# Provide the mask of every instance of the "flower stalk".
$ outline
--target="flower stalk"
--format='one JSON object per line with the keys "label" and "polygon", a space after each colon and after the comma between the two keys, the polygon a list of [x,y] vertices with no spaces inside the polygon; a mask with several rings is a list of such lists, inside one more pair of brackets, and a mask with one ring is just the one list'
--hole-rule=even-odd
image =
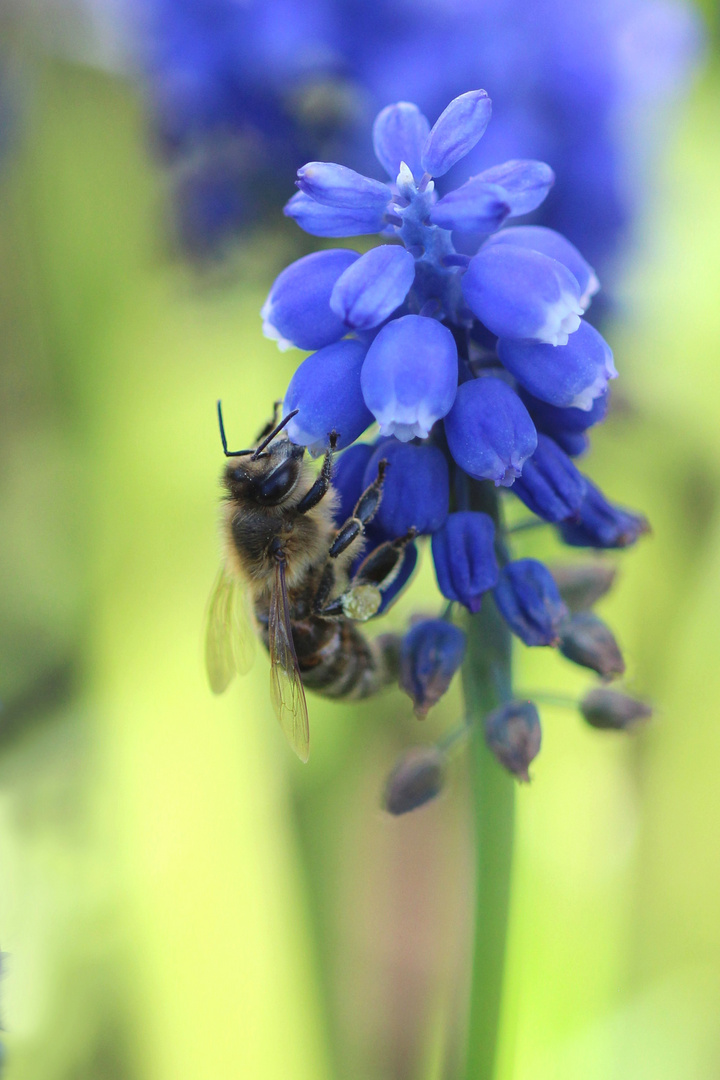
{"label": "flower stalk", "polygon": [[[486,714],[511,699],[511,633],[488,592],[479,612],[467,621],[467,655],[462,671],[467,718],[475,728],[471,756],[475,861],[474,933],[469,1010],[463,1080],[492,1080],[497,1060],[506,951],[514,826],[514,779],[498,762],[483,737],[483,722]],[[482,511],[491,512],[501,537],[498,497],[491,485],[473,485],[474,502],[483,501]]]}

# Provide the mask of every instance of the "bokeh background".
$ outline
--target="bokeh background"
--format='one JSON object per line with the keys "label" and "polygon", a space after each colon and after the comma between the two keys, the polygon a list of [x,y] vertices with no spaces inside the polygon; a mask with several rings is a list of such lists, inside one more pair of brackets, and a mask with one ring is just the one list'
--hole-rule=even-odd
{"label": "bokeh background", "polygon": [[[164,157],[153,150],[142,86],[117,61],[114,17],[104,18],[86,50],[87,11],[36,3],[2,12],[6,40],[0,120],[0,944],[4,953],[0,1008],[8,1080],[276,1080],[436,1080],[453,1076],[463,1025],[473,873],[465,764],[458,758],[442,799],[399,821],[379,809],[384,778],[403,747],[433,740],[462,713],[457,691],[420,726],[399,691],[363,708],[311,701],[313,751],[307,768],[290,755],[269,709],[266,657],[221,700],[210,697],[201,664],[202,613],[217,566],[217,477],[222,463],[213,405],[222,396],[231,440],[252,438],[298,362],[262,338],[258,312],[274,274],[300,251],[293,231],[257,214],[228,259],[184,258],[166,225],[171,191]],[[705,55],[655,120],[655,154],[611,283],[615,302],[604,323],[621,372],[614,412],[595,436],[587,470],[616,500],[647,512],[654,534],[620,558],[620,584],[601,606],[627,652],[630,689],[657,702],[657,719],[631,739],[592,731],[570,710],[543,706],[544,745],[530,786],[519,791],[509,956],[498,1080],[715,1080],[720,1072],[720,722],[720,424],[720,77],[716,57],[716,11],[704,8]],[[558,656],[518,648],[517,687],[573,694],[588,682]],[[397,625],[438,603],[428,559],[390,618]],[[526,550],[553,556],[553,539],[532,535]]]}

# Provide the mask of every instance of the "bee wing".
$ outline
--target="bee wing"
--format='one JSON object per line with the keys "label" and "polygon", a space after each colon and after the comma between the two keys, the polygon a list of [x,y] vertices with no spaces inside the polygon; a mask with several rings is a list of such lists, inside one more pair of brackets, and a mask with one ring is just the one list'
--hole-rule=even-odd
{"label": "bee wing", "polygon": [[216,694],[222,693],[228,686],[235,674],[244,674],[249,670],[253,660],[255,636],[246,593],[242,582],[223,565],[218,574],[207,607],[205,651],[206,668],[211,689]]}
{"label": "bee wing", "polygon": [[274,708],[281,726],[288,740],[301,761],[306,762],[309,756],[309,724],[306,700],[292,636],[289,606],[283,561],[277,561],[270,607],[268,628],[269,634],[268,642],[271,660],[271,696]]}

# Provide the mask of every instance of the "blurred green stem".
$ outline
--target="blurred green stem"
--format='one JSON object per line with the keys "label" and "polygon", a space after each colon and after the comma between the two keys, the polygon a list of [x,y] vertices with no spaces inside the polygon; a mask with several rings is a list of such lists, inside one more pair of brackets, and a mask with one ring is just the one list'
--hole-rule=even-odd
{"label": "blurred green stem", "polygon": [[[468,627],[468,652],[463,667],[463,683],[468,721],[476,727],[472,744],[472,775],[476,869],[474,924],[474,944],[464,1080],[493,1080],[497,1063],[510,891],[514,820],[514,784],[511,776],[502,769],[485,743],[483,729],[485,715],[511,697],[511,636],[489,593],[484,596],[481,611],[470,620]],[[473,508],[490,512],[497,524],[501,559],[505,555],[497,495],[483,484],[484,491],[472,500]]]}

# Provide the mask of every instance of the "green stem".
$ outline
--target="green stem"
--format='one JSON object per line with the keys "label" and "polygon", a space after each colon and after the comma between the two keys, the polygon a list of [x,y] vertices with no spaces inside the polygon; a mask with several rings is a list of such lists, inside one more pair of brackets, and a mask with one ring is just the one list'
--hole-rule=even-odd
{"label": "green stem", "polygon": [[[483,735],[483,722],[486,714],[511,697],[511,636],[489,593],[485,595],[480,612],[470,620],[468,628],[468,652],[463,668],[463,684],[468,718],[476,728],[472,749],[476,874],[473,961],[464,1080],[492,1080],[496,1070],[507,935],[514,824],[514,780],[502,768],[486,745]],[[483,506],[478,498],[473,500],[477,508],[493,514],[498,528],[501,551],[504,543],[496,495],[485,488]]]}

